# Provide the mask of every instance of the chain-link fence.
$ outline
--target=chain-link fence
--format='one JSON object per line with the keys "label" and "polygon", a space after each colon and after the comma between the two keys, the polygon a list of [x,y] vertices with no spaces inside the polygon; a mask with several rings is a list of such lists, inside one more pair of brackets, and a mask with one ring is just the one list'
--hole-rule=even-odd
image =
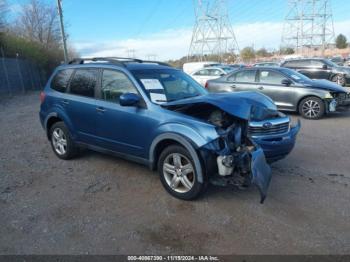
{"label": "chain-link fence", "polygon": [[46,80],[45,73],[41,70],[33,63],[29,61],[18,58],[5,58],[2,51],[0,54],[0,95],[12,95],[18,93],[24,93],[30,90],[37,90],[42,89],[44,85]]}

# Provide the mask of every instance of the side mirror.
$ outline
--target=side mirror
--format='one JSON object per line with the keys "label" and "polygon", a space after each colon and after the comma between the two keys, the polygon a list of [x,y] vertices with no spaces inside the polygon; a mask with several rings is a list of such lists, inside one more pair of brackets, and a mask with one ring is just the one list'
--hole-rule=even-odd
{"label": "side mirror", "polygon": [[327,70],[328,68],[328,67],[325,63],[322,67],[322,69]]}
{"label": "side mirror", "polygon": [[281,85],[290,86],[292,83],[292,81],[288,79],[283,79],[281,83],[283,84]]}
{"label": "side mirror", "polygon": [[119,101],[120,105],[123,106],[128,107],[135,106],[140,102],[140,98],[137,94],[131,93],[125,93],[120,96]]}

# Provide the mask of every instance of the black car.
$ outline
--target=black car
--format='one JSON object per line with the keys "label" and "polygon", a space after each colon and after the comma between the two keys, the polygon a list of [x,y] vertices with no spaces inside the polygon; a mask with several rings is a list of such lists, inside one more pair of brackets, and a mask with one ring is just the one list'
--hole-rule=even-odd
{"label": "black car", "polygon": [[350,84],[350,69],[346,67],[340,66],[329,60],[320,58],[304,58],[300,59],[287,60],[280,66],[296,70],[297,71],[312,79],[324,79],[329,80],[343,86]]}

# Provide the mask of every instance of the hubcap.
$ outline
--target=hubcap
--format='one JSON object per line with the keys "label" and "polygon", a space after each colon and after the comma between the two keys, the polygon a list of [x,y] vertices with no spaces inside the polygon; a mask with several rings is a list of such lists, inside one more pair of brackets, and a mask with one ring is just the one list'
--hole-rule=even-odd
{"label": "hubcap", "polygon": [[318,116],[321,110],[321,108],[318,102],[313,100],[307,100],[303,105],[302,110],[305,116],[309,117],[310,118],[314,118]]}
{"label": "hubcap", "polygon": [[194,184],[195,180],[195,176],[194,169],[192,164],[188,158],[178,153],[174,153],[169,155],[165,160],[163,166],[163,171],[165,179],[168,185],[175,191],[179,193],[185,193],[189,192],[192,188]]}
{"label": "hubcap", "polygon": [[58,128],[55,128],[52,134],[52,140],[53,146],[57,154],[62,155],[63,155],[66,153],[67,149],[67,140],[65,135],[62,129]]}

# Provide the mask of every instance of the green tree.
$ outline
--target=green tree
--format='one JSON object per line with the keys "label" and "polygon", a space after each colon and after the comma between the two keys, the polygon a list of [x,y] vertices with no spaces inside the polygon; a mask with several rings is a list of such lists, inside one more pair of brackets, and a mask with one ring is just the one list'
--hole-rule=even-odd
{"label": "green tree", "polygon": [[286,55],[290,55],[295,53],[294,49],[290,47],[283,47],[280,49],[280,53]]}
{"label": "green tree", "polygon": [[340,49],[344,49],[348,47],[347,39],[343,34],[339,34],[336,39],[336,47]]}
{"label": "green tree", "polygon": [[256,53],[257,56],[262,57],[269,57],[271,54],[264,48],[260,48],[262,49],[259,49]]}
{"label": "green tree", "polygon": [[255,58],[255,50],[251,47],[246,47],[242,49],[240,53],[240,57],[244,60],[242,61],[249,61]]}

